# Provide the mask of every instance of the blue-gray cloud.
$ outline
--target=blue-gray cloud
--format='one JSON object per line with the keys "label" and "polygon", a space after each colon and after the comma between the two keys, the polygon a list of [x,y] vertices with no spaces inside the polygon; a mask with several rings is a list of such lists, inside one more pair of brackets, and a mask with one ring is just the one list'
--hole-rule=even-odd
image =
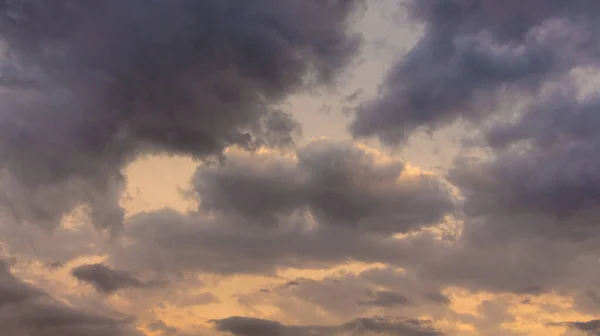
{"label": "blue-gray cloud", "polygon": [[49,3],[7,0],[0,2],[0,33],[5,57],[2,61],[5,68],[0,103],[3,111],[0,121],[1,182],[4,195],[0,198],[7,212],[18,220],[52,228],[58,225],[62,216],[78,205],[87,205],[96,227],[119,229],[124,212],[117,206],[123,183],[122,168],[140,153],[188,154],[196,157],[217,156],[228,146],[235,144],[250,149],[262,144],[287,147],[298,124],[286,113],[276,108],[290,93],[331,85],[360,48],[361,37],[349,28],[362,1],[337,0],[333,1],[189,1],[81,1],[63,0]]}

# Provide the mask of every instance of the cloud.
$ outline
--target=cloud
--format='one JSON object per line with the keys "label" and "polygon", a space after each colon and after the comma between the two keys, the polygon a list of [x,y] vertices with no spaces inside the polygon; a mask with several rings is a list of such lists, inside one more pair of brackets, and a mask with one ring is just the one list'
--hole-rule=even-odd
{"label": "cloud", "polygon": [[175,335],[178,333],[178,329],[174,327],[167,325],[164,321],[158,320],[147,325],[148,330],[155,332],[160,332],[162,336],[163,335],[166,336],[171,335]]}
{"label": "cloud", "polygon": [[[496,159],[456,170],[456,183],[463,185],[471,197],[467,208],[474,214],[482,214],[496,212],[529,213],[539,213],[557,216],[559,221],[580,215],[586,216],[595,210],[600,188],[600,177],[593,168],[598,163],[600,144],[600,138],[591,130],[599,121],[595,113],[600,106],[600,97],[596,96],[585,97],[582,101],[578,97],[578,88],[569,85],[559,90],[554,90],[537,101],[525,111],[521,117],[512,123],[495,124],[486,132],[485,137],[498,154]],[[525,143],[529,147],[526,151],[510,149]],[[581,225],[587,225],[582,220]]]}
{"label": "cloud", "polygon": [[218,214],[232,213],[263,225],[276,222],[278,215],[288,215],[296,211],[309,210],[319,225],[335,228],[346,228],[389,235],[409,232],[440,223],[455,207],[450,190],[439,177],[430,174],[409,172],[404,162],[349,143],[339,143],[329,140],[316,140],[297,150],[295,158],[279,158],[274,155],[246,155],[229,157],[226,166],[201,166],[193,179],[192,185],[201,203],[200,210],[211,211]]}
{"label": "cloud", "polygon": [[[92,225],[81,225],[73,227],[65,226],[57,227],[51,234],[34,224],[18,223],[0,215],[0,231],[1,243],[3,250],[11,255],[21,259],[38,260],[54,269],[60,264],[65,265],[69,262],[83,255],[101,255],[105,249],[109,247],[109,243]],[[77,224],[81,222],[85,223],[84,219],[75,216],[70,222]]]}
{"label": "cloud", "polygon": [[71,275],[83,282],[85,282],[91,285],[98,291],[106,294],[110,294],[123,289],[130,288],[146,288],[155,286],[158,284],[141,280],[133,273],[125,271],[112,269],[101,263],[96,264],[87,264],[76,267],[71,270]]}
{"label": "cloud", "polygon": [[228,332],[235,336],[253,336],[264,335],[297,336],[312,335],[316,336],[325,335],[343,335],[347,333],[359,333],[362,335],[369,335],[371,334],[396,336],[441,336],[443,334],[434,330],[429,321],[416,320],[410,319],[394,319],[377,317],[369,318],[361,318],[339,326],[288,326],[273,321],[243,317],[231,317],[226,319],[214,321],[217,330]]}
{"label": "cloud", "polygon": [[362,39],[349,27],[362,1],[285,1],[263,0],[256,2],[234,0],[201,2],[185,0],[167,1],[128,1],[76,2],[65,0],[50,5],[27,1],[23,2],[5,1],[0,9],[4,76],[0,101],[3,112],[0,118],[0,150],[3,158],[0,179],[3,204],[16,219],[50,228],[58,226],[62,217],[78,205],[86,205],[96,228],[118,230],[124,217],[118,203],[123,186],[122,168],[141,153],[187,154],[196,157],[219,156],[227,146],[236,145],[250,149],[260,144],[287,146],[298,125],[289,115],[276,107],[291,93],[330,85],[358,51]]}
{"label": "cloud", "polygon": [[143,336],[131,324],[132,320],[120,318],[103,316],[83,311],[56,301],[45,293],[38,289],[21,281],[12,275],[6,264],[0,261],[0,322],[4,333],[16,336],[122,336]]}
{"label": "cloud", "polygon": [[151,271],[160,274],[171,275],[184,274],[201,270],[210,273],[233,274],[271,274],[281,268],[324,268],[352,259],[368,262],[392,262],[407,252],[405,247],[395,239],[330,229],[306,229],[311,224],[302,219],[288,221],[289,228],[274,230],[244,226],[245,223],[220,221],[202,216],[188,216],[170,210],[136,215],[128,222],[124,235],[128,241],[127,245],[115,246],[110,252],[110,263],[124,269],[130,269],[142,272]]}
{"label": "cloud", "polygon": [[[390,266],[371,267],[361,272],[353,272],[351,267],[322,278],[315,279],[301,278],[293,278],[286,283],[267,286],[268,292],[261,290],[256,290],[245,293],[238,298],[238,302],[248,307],[263,306],[274,306],[286,316],[296,318],[310,316],[317,318],[324,316],[344,320],[350,317],[377,315],[387,316],[397,314],[414,317],[425,314],[435,321],[440,320],[459,317],[449,307],[450,299],[440,292],[441,288],[437,288],[435,283],[415,278],[412,273]],[[436,294],[435,299],[431,298],[432,294]]]}
{"label": "cloud", "polygon": [[[472,272],[477,271],[475,265],[484,268],[496,268],[488,273],[497,275],[484,281],[505,290],[532,292],[562,289],[571,292],[586,291],[594,286],[600,277],[589,265],[595,263],[599,252],[594,242],[599,235],[597,220],[600,209],[597,205],[600,193],[600,176],[595,168],[599,161],[600,138],[591,130],[598,123],[595,116],[599,100],[596,94],[582,95],[582,87],[572,78],[541,94],[529,104],[512,120],[493,123],[481,131],[479,149],[485,149],[491,155],[465,156],[457,158],[455,167],[448,172],[448,180],[459,188],[465,199],[465,223],[459,248],[454,247],[456,261],[445,260],[449,268],[441,267],[457,275],[457,269],[467,272],[468,263],[473,262]],[[476,275],[472,273],[466,278],[475,279]]]}
{"label": "cloud", "polygon": [[465,199],[460,238],[450,244],[435,244],[435,251],[428,252],[425,246],[414,248],[420,254],[405,268],[419,279],[438,285],[456,285],[473,290],[535,294],[559,290],[580,296],[593,289],[600,276],[593,268],[599,252],[594,243],[600,232],[597,225],[600,178],[597,172],[600,144],[596,130],[599,99],[595,92],[587,92],[583,82],[597,74],[598,31],[589,11],[596,10],[597,3],[589,1],[567,3],[532,1],[526,5],[510,2],[501,8],[488,1],[408,2],[410,15],[426,24],[423,37],[392,71],[383,85],[381,98],[363,104],[353,125],[356,136],[375,136],[394,144],[402,143],[414,131],[446,125],[460,118],[483,122],[476,125],[476,141],[468,143],[447,172],[448,181],[456,186]]}
{"label": "cloud", "polygon": [[[203,318],[235,306],[236,314],[263,318],[235,317],[213,321],[216,331],[241,336],[253,335],[305,336],[348,334],[441,335],[438,330],[461,333],[466,324],[485,335],[519,335],[509,328],[525,321],[514,302],[532,302],[552,292],[569,299],[570,308],[535,306],[540,312],[527,325],[547,323],[543,314],[570,309],[596,315],[599,311],[600,136],[597,135],[600,95],[585,93],[579,80],[597,72],[599,4],[592,0],[404,0],[410,20],[423,24],[424,34],[387,74],[379,96],[363,103],[360,90],[346,97],[346,103],[360,104],[350,129],[354,137],[377,137],[388,145],[402,145],[413,132],[433,130],[460,120],[471,122],[477,135],[465,144],[453,167],[442,173],[424,172],[397,158],[356,143],[316,140],[300,147],[292,144],[300,125],[281,108],[289,96],[302,91],[325,90],[337,84],[361,47],[361,37],[351,27],[364,2],[360,0],[63,1],[51,5],[31,1],[0,1],[0,252],[29,263],[27,273],[43,290],[16,278],[5,263],[0,263],[0,324],[14,336],[140,336],[132,319],[82,311],[81,308],[118,305],[139,317],[142,330],[165,335],[189,335],[192,328],[179,322]],[[122,169],[142,154],[188,155],[199,161],[187,193],[198,208],[183,214],[169,208],[125,218],[119,205],[126,182]],[[84,257],[105,257],[106,263],[74,267],[69,274],[102,294],[120,293],[110,298],[92,293],[69,293],[61,278]],[[320,270],[355,262],[380,263],[362,272],[295,278],[303,269]],[[460,313],[461,297],[455,293],[486,292],[473,311]],[[556,323],[554,325],[599,335],[597,321]],[[427,317],[441,324],[412,319],[352,318],[371,315]],[[219,281],[252,279],[247,289],[226,285],[222,292]],[[66,215],[94,225],[59,225]],[[115,235],[109,240],[96,229],[107,230]],[[49,293],[64,293],[60,302]],[[215,280],[209,287],[203,277]]]}
{"label": "cloud", "polygon": [[467,220],[460,237],[454,241],[447,241],[420,239],[404,241],[411,247],[398,263],[409,275],[433,288],[460,287],[472,292],[511,293],[522,295],[538,295],[554,291],[573,294],[590,286],[594,286],[600,279],[600,274],[595,267],[589,267],[597,262],[597,253],[595,248],[586,243],[574,242],[570,239],[552,238],[541,236],[527,230],[528,221],[536,218],[517,218],[507,215],[503,217],[486,218],[479,220]]}
{"label": "cloud", "polygon": [[[356,316],[371,309],[398,309],[412,313],[422,312],[425,307],[439,316],[447,314],[450,298],[441,293],[445,288],[454,286],[472,291],[486,291],[500,294],[510,292],[522,295],[536,295],[555,290],[574,293],[600,280],[600,274],[589,266],[596,254],[585,254],[578,242],[532,234],[519,230],[527,227],[529,217],[517,218],[517,213],[487,214],[461,218],[465,221],[461,236],[453,240],[440,240],[426,232],[414,233],[403,238],[389,236],[397,232],[408,232],[432,225],[408,221],[393,222],[397,211],[408,218],[421,218],[420,212],[432,213],[437,205],[450,206],[453,202],[442,178],[410,169],[402,162],[365,148],[321,140],[298,149],[295,155],[278,156],[276,152],[262,151],[251,154],[229,151],[224,164],[217,166],[204,165],[199,167],[191,186],[200,204],[199,211],[185,214],[169,210],[140,214],[130,219],[124,232],[124,244],[110,248],[109,264],[141,274],[176,276],[197,272],[217,273],[222,275],[241,274],[270,275],[287,268],[326,268],[348,261],[379,262],[388,264],[389,270],[372,270],[347,284],[324,284],[299,281],[288,289],[268,288],[275,297],[292,297],[318,306],[339,317]],[[396,207],[367,207],[355,217],[344,217],[326,209],[329,203],[312,201],[310,196],[323,187],[345,190],[343,193],[330,192],[327,202],[345,204],[351,195],[360,203],[377,205],[389,199],[395,200]],[[465,192],[467,183],[455,179],[461,167],[457,167],[449,176],[465,193],[467,204],[484,196]],[[392,219],[360,227],[360,216],[368,218],[374,214]],[[402,295],[410,300],[410,305],[390,304],[388,292]],[[268,303],[279,307],[278,299],[243,298],[250,304]],[[402,206],[404,199],[432,206]],[[422,178],[435,183],[412,183]],[[453,213],[439,210],[438,218]],[[398,273],[392,270],[401,266],[405,271]],[[171,304],[179,306],[184,304],[175,299]]]}
{"label": "cloud", "polygon": [[120,265],[125,269],[153,270],[160,273],[179,272],[198,270],[227,274],[238,273],[271,273],[278,268],[319,268],[350,260],[395,263],[408,247],[395,237],[395,233],[408,233],[439,225],[453,212],[456,206],[451,191],[442,178],[432,174],[407,169],[404,163],[366,149],[348,144],[320,140],[298,149],[295,157],[279,157],[268,153],[228,155],[225,164],[220,166],[200,166],[192,182],[192,190],[200,204],[199,211],[187,215],[168,210],[134,216],[128,223],[124,235],[127,243],[111,252],[111,264]]}
{"label": "cloud", "polygon": [[372,299],[365,301],[360,302],[366,305],[370,305],[378,307],[385,307],[389,308],[397,306],[401,306],[405,305],[410,304],[410,300],[402,294],[390,291],[378,291],[374,293],[374,294]]}
{"label": "cloud", "polygon": [[8,264],[0,259],[0,280],[1,278],[0,287],[0,307],[11,304],[20,303],[29,299],[45,295],[44,293],[25,283],[18,281],[9,271]]}
{"label": "cloud", "polygon": [[591,320],[584,322],[571,322],[551,323],[550,326],[566,326],[571,329],[580,331],[590,336],[595,336],[600,335],[600,320]]}
{"label": "cloud", "polygon": [[425,129],[434,129],[454,122],[460,118],[477,122],[492,114],[508,95],[512,101],[538,92],[546,83],[563,77],[576,67],[599,64],[597,54],[600,46],[597,33],[597,21],[592,14],[599,9],[598,3],[592,0],[584,0],[567,3],[559,1],[529,1],[526,5],[514,0],[500,7],[490,0],[462,1],[415,0],[404,2],[409,18],[424,25],[424,33],[412,49],[391,68],[382,84],[379,96],[361,105],[357,110],[356,118],[349,130],[357,137],[376,136],[388,144],[404,143],[413,132]]}

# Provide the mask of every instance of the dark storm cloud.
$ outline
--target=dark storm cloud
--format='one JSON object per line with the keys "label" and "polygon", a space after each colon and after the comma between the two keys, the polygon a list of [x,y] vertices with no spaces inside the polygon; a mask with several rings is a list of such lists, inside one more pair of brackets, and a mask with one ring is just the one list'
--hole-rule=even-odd
{"label": "dark storm cloud", "polygon": [[242,317],[231,317],[226,319],[214,321],[217,330],[221,331],[228,332],[235,336],[257,336],[261,335],[292,336],[300,336],[343,335],[348,333],[364,335],[409,336],[439,336],[444,335],[432,328],[430,321],[407,319],[396,319],[375,317],[371,318],[361,318],[339,326],[288,326],[273,321]]}
{"label": "dark storm cloud", "polygon": [[140,152],[182,153],[200,157],[219,155],[226,146],[236,144],[249,149],[264,143],[276,146],[289,145],[290,133],[298,127],[294,119],[274,107],[291,93],[323,84],[331,84],[360,47],[360,37],[349,31],[349,24],[361,0],[228,1],[190,0],[158,1],[84,1],[62,0],[50,3],[5,0],[0,2],[0,31],[2,38],[4,76],[1,93],[0,136],[2,202],[16,219],[41,224],[48,228],[55,227],[63,215],[81,203],[87,204],[95,226],[102,228],[118,227],[124,215],[117,202],[123,185],[121,169]]}
{"label": "dark storm cloud", "polygon": [[231,157],[225,167],[205,166],[199,168],[193,180],[193,186],[201,201],[201,209],[218,213],[237,214],[241,217],[255,221],[263,225],[271,225],[277,222],[277,217],[306,209],[311,212],[319,226],[346,228],[355,228],[360,231],[386,234],[403,233],[440,223],[444,217],[453,211],[454,203],[449,189],[439,177],[422,173],[410,174],[403,162],[347,143],[339,143],[319,139],[296,151],[297,160],[281,158],[269,155]]}
{"label": "dark storm cloud", "polygon": [[12,275],[6,264],[0,261],[0,323],[3,333],[13,336],[143,336],[132,327],[130,319],[120,319],[88,313],[63,304],[56,301],[43,292],[25,283]]}
{"label": "dark storm cloud", "polygon": [[596,15],[600,9],[599,2],[592,0],[565,1],[556,0],[512,1],[503,1],[501,6],[494,0],[415,0],[406,2],[407,10],[412,19],[425,24],[424,34],[416,44],[388,73],[382,85],[379,97],[360,106],[351,130],[356,137],[375,136],[388,143],[404,142],[411,133],[417,130],[433,128],[453,122],[459,118],[477,121],[494,111],[502,96],[501,92],[510,92],[525,95],[535,92],[549,80],[560,78],[576,66],[597,65],[600,48]]}
{"label": "dark storm cloud", "polygon": [[159,285],[157,283],[147,282],[140,279],[134,274],[130,272],[112,269],[101,263],[97,264],[88,264],[76,267],[71,270],[71,275],[83,282],[85,282],[93,286],[97,291],[108,294],[113,293],[122,289],[131,288],[145,288]]}

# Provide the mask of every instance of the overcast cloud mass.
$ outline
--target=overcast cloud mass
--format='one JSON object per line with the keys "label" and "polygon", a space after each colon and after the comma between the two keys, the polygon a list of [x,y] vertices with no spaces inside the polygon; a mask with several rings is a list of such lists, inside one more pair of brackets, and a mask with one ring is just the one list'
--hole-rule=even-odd
{"label": "overcast cloud mass", "polygon": [[596,0],[99,0],[0,0],[0,333],[10,336],[366,336],[589,336],[600,335],[600,135],[595,134],[600,126],[600,3]]}

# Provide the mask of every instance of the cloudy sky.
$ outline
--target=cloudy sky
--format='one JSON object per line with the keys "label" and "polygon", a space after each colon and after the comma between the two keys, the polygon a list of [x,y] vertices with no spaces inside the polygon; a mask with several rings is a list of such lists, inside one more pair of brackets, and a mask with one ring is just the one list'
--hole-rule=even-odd
{"label": "cloudy sky", "polygon": [[8,336],[510,336],[599,336],[600,332],[600,152],[600,97],[595,89],[600,83],[600,2],[596,0],[58,0],[2,0],[0,8],[0,330]]}

